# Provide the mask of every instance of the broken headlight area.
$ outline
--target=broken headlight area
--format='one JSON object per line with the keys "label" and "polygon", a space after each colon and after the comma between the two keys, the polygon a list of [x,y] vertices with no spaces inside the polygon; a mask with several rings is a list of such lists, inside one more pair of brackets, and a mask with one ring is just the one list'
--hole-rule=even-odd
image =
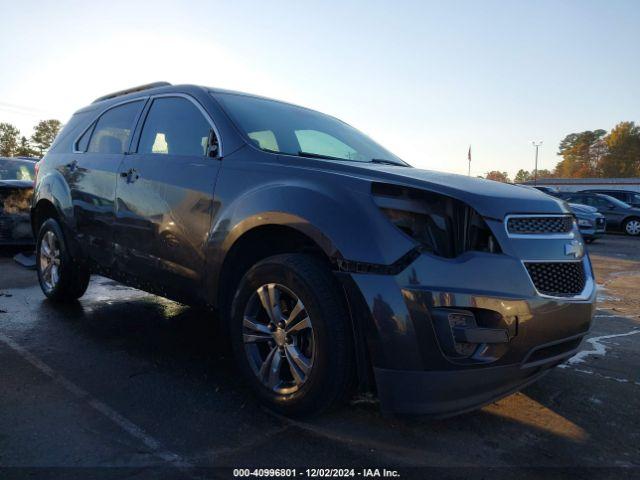
{"label": "broken headlight area", "polygon": [[30,210],[33,193],[33,189],[29,188],[30,189],[0,189],[0,214],[9,215],[28,213]]}
{"label": "broken headlight area", "polygon": [[445,258],[454,258],[468,251],[477,251],[493,253],[501,253],[500,246],[484,220],[475,210],[463,202],[444,195],[418,189],[388,184],[374,183],[371,189],[375,202],[380,209],[397,228],[421,244],[423,249]]}

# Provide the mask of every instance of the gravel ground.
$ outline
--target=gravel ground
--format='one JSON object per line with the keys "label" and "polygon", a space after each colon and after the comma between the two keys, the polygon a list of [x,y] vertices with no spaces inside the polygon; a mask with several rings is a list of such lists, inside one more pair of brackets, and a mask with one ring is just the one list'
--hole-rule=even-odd
{"label": "gravel ground", "polygon": [[296,467],[301,477],[307,467],[354,467],[356,477],[368,473],[360,467],[396,469],[402,478],[434,476],[443,478],[498,477],[547,478],[551,476],[594,478],[640,477],[640,243],[640,239],[609,235],[589,246],[600,290],[598,311],[589,336],[578,355],[527,389],[474,412],[439,422],[419,417],[384,417],[373,400],[363,398],[337,411],[309,421],[290,421],[263,410],[238,379],[209,312],[184,306],[95,276],[86,295],[74,306],[58,307],[44,300],[34,274],[13,262],[11,250],[0,255],[0,478],[202,478],[231,476],[233,467]]}

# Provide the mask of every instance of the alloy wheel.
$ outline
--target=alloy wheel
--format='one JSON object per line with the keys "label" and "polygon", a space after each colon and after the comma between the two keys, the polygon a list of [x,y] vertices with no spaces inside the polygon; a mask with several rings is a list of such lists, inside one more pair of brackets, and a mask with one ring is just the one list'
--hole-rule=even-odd
{"label": "alloy wheel", "polygon": [[634,219],[627,222],[625,228],[626,232],[630,235],[640,235],[640,220],[639,220]]}
{"label": "alloy wheel", "polygon": [[313,368],[315,353],[315,334],[311,320],[301,299],[287,287],[274,283],[261,285],[251,296],[244,311],[242,332],[245,351],[248,360],[255,375],[264,386],[278,394],[288,394],[296,392],[307,382]]}
{"label": "alloy wheel", "polygon": [[59,241],[54,231],[48,230],[42,238],[40,247],[39,266],[43,283],[46,290],[51,292],[59,282],[60,276],[61,254]]}

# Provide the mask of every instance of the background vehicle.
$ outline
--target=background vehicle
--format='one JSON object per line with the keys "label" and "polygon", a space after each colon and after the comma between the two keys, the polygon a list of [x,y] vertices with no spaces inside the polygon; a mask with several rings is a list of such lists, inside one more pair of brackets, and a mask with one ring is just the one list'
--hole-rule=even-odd
{"label": "background vehicle", "polygon": [[33,161],[24,159],[0,157],[0,245],[28,245],[34,243],[29,216],[35,178],[35,165]]}
{"label": "background vehicle", "polygon": [[537,191],[491,181],[415,169],[344,122],[312,110],[251,95],[202,87],[153,84],[102,97],[75,113],[40,164],[32,211],[32,224],[37,236],[38,279],[45,295],[55,301],[73,301],[85,293],[91,273],[99,273],[145,290],[187,303],[208,305],[218,309],[227,329],[238,369],[260,398],[272,408],[293,416],[314,413],[341,402],[354,388],[377,391],[383,411],[449,415],[472,409],[519,389],[574,354],[589,328],[594,309],[595,287],[591,266],[573,217],[565,203]]}
{"label": "background vehicle", "polygon": [[542,192],[550,195],[554,195],[558,193],[558,191],[556,188],[547,186],[543,186],[533,185],[531,187]]}
{"label": "background vehicle", "polygon": [[578,193],[591,193],[604,194],[617,199],[628,204],[633,207],[640,208],[640,193],[628,190],[617,190],[595,189],[585,189],[587,190],[582,190]]}
{"label": "background vehicle", "polygon": [[620,230],[632,236],[640,236],[640,208],[635,208],[617,199],[607,195],[591,193],[563,193],[560,197],[569,202],[592,206],[605,216],[607,223],[607,228],[614,230]]}
{"label": "background vehicle", "polygon": [[596,208],[585,205],[570,203],[569,206],[571,210],[574,214],[581,234],[587,243],[591,243],[605,233],[606,229],[606,218],[598,212]]}

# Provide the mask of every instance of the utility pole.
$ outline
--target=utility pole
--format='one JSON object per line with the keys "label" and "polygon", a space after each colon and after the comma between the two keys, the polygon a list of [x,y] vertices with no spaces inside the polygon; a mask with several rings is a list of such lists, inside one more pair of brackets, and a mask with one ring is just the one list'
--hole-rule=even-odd
{"label": "utility pole", "polygon": [[471,145],[469,146],[468,155],[468,176],[472,175],[471,174]]}
{"label": "utility pole", "polygon": [[532,141],[532,144],[535,148],[535,159],[534,180],[534,185],[537,185],[538,169],[538,153],[539,147],[544,143],[541,141]]}

